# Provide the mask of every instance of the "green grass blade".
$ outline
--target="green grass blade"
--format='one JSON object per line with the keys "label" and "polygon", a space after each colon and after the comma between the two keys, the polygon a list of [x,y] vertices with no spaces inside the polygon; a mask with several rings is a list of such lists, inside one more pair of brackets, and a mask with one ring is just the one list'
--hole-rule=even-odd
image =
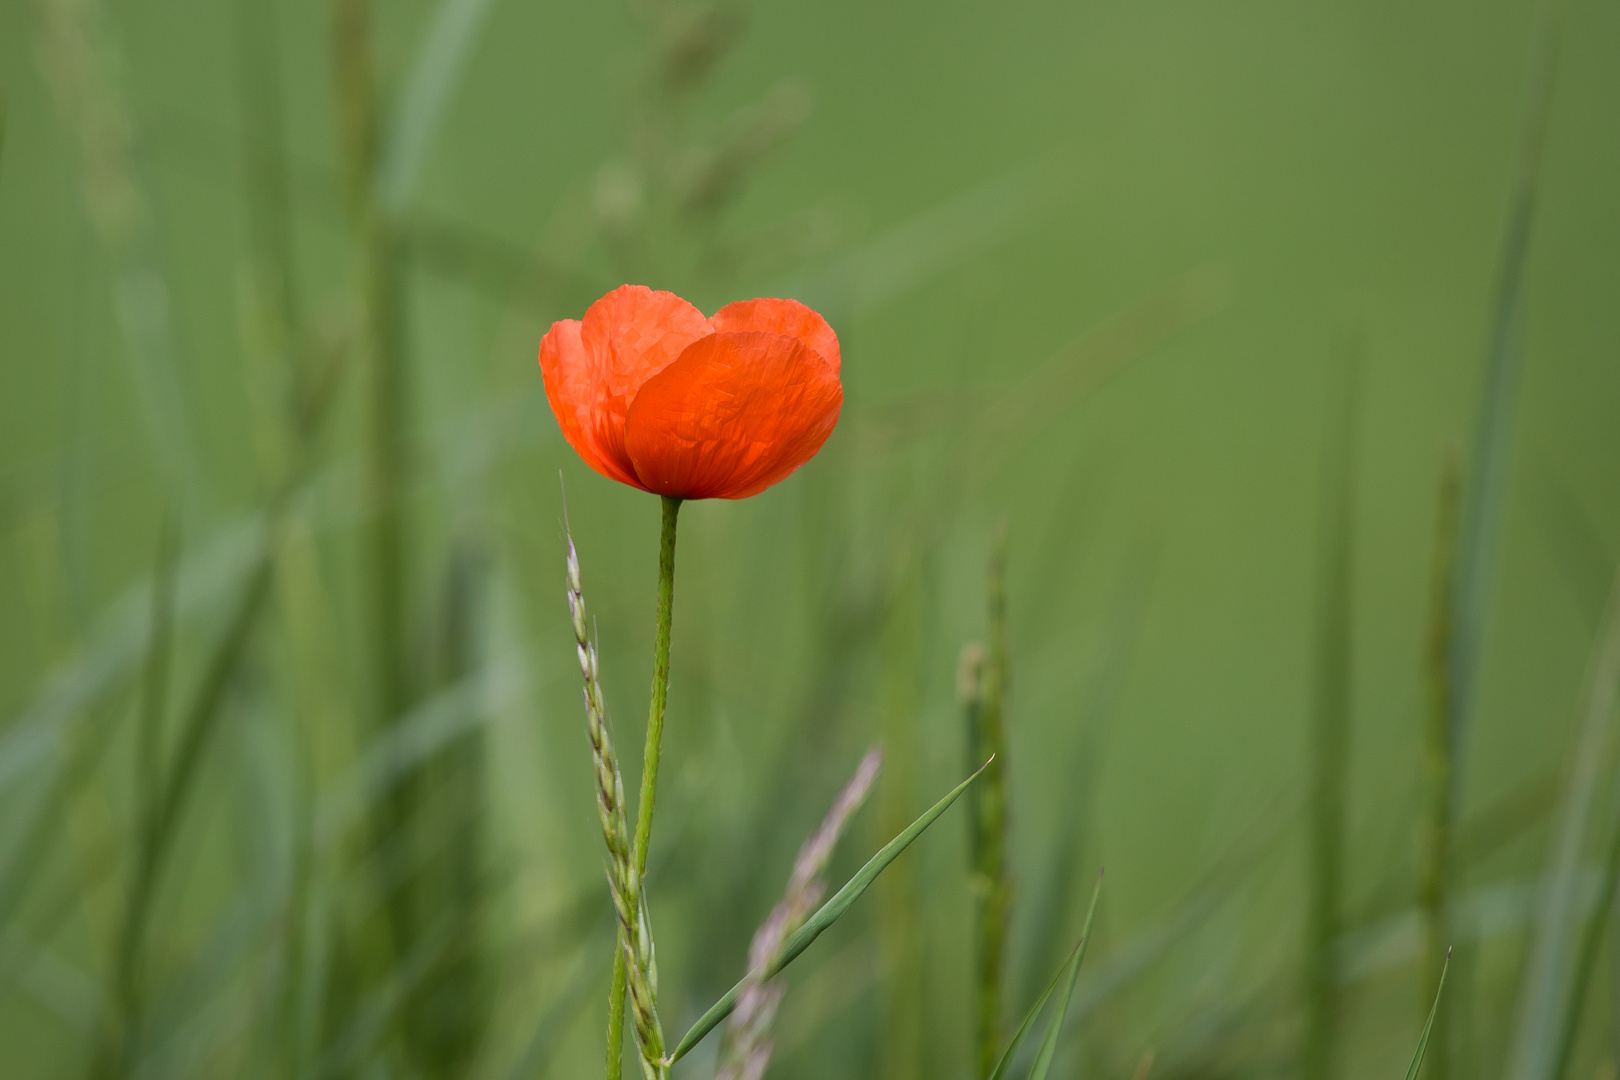
{"label": "green grass blade", "polygon": [[1102,883],[1100,874],[1088,910],[1081,937],[1068,957],[1026,1015],[990,1076],[990,1080],[1002,1080],[1010,1069],[1019,1049],[1046,1003],[1067,972],[1068,977],[1061,1003],[1048,1024],[1036,1063],[1031,1072],[1029,1080],[1040,1080],[1049,1067],[1074,988],[1080,966],[1091,935],[1091,930]]}
{"label": "green grass blade", "polygon": [[1522,358],[1526,271],[1539,185],[1539,172],[1555,80],[1563,17],[1563,0],[1542,0],[1537,39],[1532,45],[1521,143],[1491,305],[1484,362],[1484,387],[1455,569],[1453,632],[1448,676],[1452,684],[1450,729],[1457,775],[1451,784],[1454,807],[1461,802],[1462,772],[1476,693],[1476,677],[1486,630],[1510,464],[1513,423]]}
{"label": "green grass blade", "polygon": [[1005,575],[1007,530],[1004,520],[994,531],[986,574],[988,642],[972,693],[966,705],[967,741],[972,749],[971,761],[992,760],[982,783],[968,792],[969,862],[975,900],[975,939],[973,953],[975,966],[977,1041],[974,1075],[985,1075],[994,1067],[1002,1036],[1001,1022],[1012,892],[1007,863],[1007,833],[1008,783],[1006,771],[1006,690],[1009,679]]}
{"label": "green grass blade", "polygon": [[1595,810],[1605,786],[1603,764],[1610,759],[1616,739],[1615,704],[1620,695],[1620,575],[1615,574],[1606,615],[1595,642],[1582,694],[1581,713],[1562,804],[1550,843],[1543,878],[1545,892],[1538,908],[1520,993],[1516,1051],[1512,1076],[1517,1080],[1549,1080],[1553,1077],[1568,998],[1571,971],[1578,965],[1577,944],[1582,920],[1580,897],[1586,854],[1597,826]]}
{"label": "green grass blade", "polygon": [[1415,1080],[1420,1070],[1427,1045],[1438,1011],[1447,971],[1449,967],[1450,951],[1448,950],[1445,964],[1442,968],[1435,998],[1407,1073],[1406,1080]]}
{"label": "green grass blade", "polygon": [[1027,1080],[1044,1080],[1055,1055],[1057,1045],[1072,996],[1084,950],[1084,938],[1070,969],[1063,995],[1048,1021],[1048,1025],[1035,1063]]}
{"label": "green grass blade", "polygon": [[493,6],[493,0],[442,0],[405,84],[397,112],[392,118],[378,167],[377,186],[379,202],[392,213],[405,209],[447,104],[458,82]]}
{"label": "green grass blade", "polygon": [[[1454,693],[1448,662],[1454,634],[1454,586],[1461,482],[1458,455],[1448,448],[1442,455],[1435,530],[1431,550],[1429,615],[1425,656],[1427,703],[1423,724],[1422,776],[1424,809],[1419,829],[1418,899],[1423,918],[1425,981],[1437,980],[1446,961],[1450,930],[1454,868],[1463,864],[1454,833],[1453,752],[1449,721]],[[1436,1055],[1430,1071],[1435,1080],[1450,1080],[1452,1048],[1449,1009],[1436,1016]]]}
{"label": "green grass blade", "polygon": [[1348,746],[1352,698],[1353,552],[1359,349],[1353,342],[1334,366],[1323,451],[1317,579],[1313,705],[1309,736],[1311,840],[1306,951],[1307,1027],[1304,1050],[1304,1075],[1311,1080],[1327,1080],[1334,1054],[1339,1010],[1332,948],[1341,920]]}
{"label": "green grass blade", "polygon": [[[823,904],[785,944],[778,959],[763,975],[763,979],[769,979],[782,971],[854,904],[890,863],[943,814],[984,771],[987,761],[878,852],[831,898]],[[746,975],[703,1014],[679,1042],[668,1059],[671,1064],[681,1059],[734,1010],[739,993],[749,981]]]}
{"label": "green grass blade", "polygon": [[1611,822],[1611,838],[1600,881],[1598,909],[1588,920],[1577,953],[1576,968],[1564,1014],[1563,1029],[1550,1074],[1552,1080],[1561,1080],[1567,1073],[1585,1010],[1585,1004],[1605,931],[1612,915],[1617,887],[1620,887],[1620,820]]}

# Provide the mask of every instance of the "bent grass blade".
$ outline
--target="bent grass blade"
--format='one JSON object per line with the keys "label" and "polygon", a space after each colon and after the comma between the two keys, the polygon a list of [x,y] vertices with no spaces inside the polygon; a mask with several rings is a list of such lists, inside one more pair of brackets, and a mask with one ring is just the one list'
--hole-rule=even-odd
{"label": "bent grass blade", "polygon": [[[990,762],[986,762],[878,852],[834,896],[824,903],[784,945],[779,957],[759,978],[763,982],[781,972],[853,905],[889,864],[944,813],[971,784],[982,775]],[[679,1061],[734,1010],[740,992],[749,984],[749,976],[745,976],[705,1012],[680,1041],[667,1059],[669,1065]]]}
{"label": "bent grass blade", "polygon": [[1042,1080],[1050,1066],[1088,943],[1102,883],[1100,874],[1088,910],[1081,937],[1066,960],[1027,1013],[990,1076],[990,1080],[1003,1080],[1014,1062],[1019,1049],[1051,995],[1067,974],[1067,980],[1061,1001],[1048,1023],[1036,1061],[1028,1080]]}

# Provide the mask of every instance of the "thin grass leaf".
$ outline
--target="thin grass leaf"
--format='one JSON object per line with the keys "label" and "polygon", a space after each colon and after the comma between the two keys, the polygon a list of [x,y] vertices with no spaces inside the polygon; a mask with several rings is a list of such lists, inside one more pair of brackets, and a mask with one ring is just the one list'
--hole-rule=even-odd
{"label": "thin grass leaf", "polygon": [[775,295],[797,297],[821,311],[853,315],[879,307],[893,297],[1026,228],[1064,190],[1062,180],[1051,167],[1039,164],[1019,167],[922,212],[848,254],[821,274],[780,284]]}
{"label": "thin grass leaf", "polygon": [[1539,526],[1544,542],[1552,552],[1563,575],[1570,599],[1579,606],[1583,626],[1601,625],[1614,559],[1610,554],[1610,548],[1584,501],[1572,488],[1570,478],[1544,461],[1533,484],[1538,503],[1531,515]]}
{"label": "thin grass leaf", "polygon": [[1476,690],[1476,671],[1483,646],[1510,462],[1512,427],[1523,348],[1524,282],[1537,196],[1540,163],[1553,91],[1563,15],[1563,0],[1543,0],[1537,39],[1532,47],[1520,150],[1490,314],[1485,359],[1485,383],[1455,572],[1453,638],[1448,664],[1453,691],[1449,724],[1456,770],[1451,795],[1454,805],[1461,803],[1462,769]]}
{"label": "thin grass leaf", "polygon": [[[890,863],[943,814],[970,785],[984,773],[988,761],[945,796],[876,854],[786,942],[777,960],[760,977],[761,981],[771,978],[782,971],[853,905]],[[740,993],[749,985],[750,976],[745,976],[705,1012],[680,1041],[667,1059],[670,1064],[677,1062],[733,1011]]]}
{"label": "thin grass leaf", "polygon": [[346,830],[376,808],[377,804],[428,763],[487,724],[490,711],[509,707],[518,700],[519,676],[503,660],[495,659],[481,671],[474,672],[414,706],[359,750],[355,762],[325,786],[316,803],[314,821],[317,850],[327,850]]}
{"label": "thin grass leaf", "polygon": [[152,805],[144,811],[132,875],[126,897],[115,959],[122,1010],[120,1030],[112,1030],[110,1037],[124,1042],[107,1044],[104,1053],[120,1054],[126,1063],[136,1048],[132,1037],[140,1019],[143,951],[152,914],[153,900],[205,752],[225,711],[226,697],[269,596],[273,565],[271,554],[266,550],[221,637],[215,644],[203,678],[188,709],[172,764],[165,768]]}
{"label": "thin grass leaf", "polygon": [[1620,816],[1611,813],[1611,837],[1597,892],[1597,911],[1590,916],[1577,953],[1576,970],[1573,978],[1566,1008],[1562,1036],[1550,1075],[1553,1080],[1561,1080],[1566,1075],[1580,1028],[1588,992],[1600,952],[1601,942],[1611,917],[1620,881]]}
{"label": "thin grass leaf", "polygon": [[1003,1080],[1013,1063],[1019,1049],[1058,983],[1068,976],[1061,1004],[1049,1023],[1036,1064],[1030,1075],[1030,1080],[1038,1080],[1038,1075],[1043,1076],[1049,1065],[1073,991],[1081,962],[1091,935],[1091,929],[1103,880],[1099,874],[1079,941],[1028,1012],[990,1075],[989,1080]]}
{"label": "thin grass leaf", "polygon": [[1037,962],[1056,953],[1064,931],[1063,914],[1074,907],[1079,883],[1075,869],[1079,854],[1085,853],[1095,817],[1096,778],[1106,756],[1124,683],[1139,637],[1139,626],[1158,558],[1156,541],[1139,550],[1112,603],[1101,643],[1088,667],[1076,712],[1081,734],[1069,756],[1065,774],[1080,795],[1059,824],[1056,837],[1049,846],[1048,863],[1053,869],[1043,888],[1028,900],[1031,945],[1025,947],[1021,999],[1033,994],[1039,986]]}
{"label": "thin grass leaf", "polygon": [[400,956],[390,969],[354,1008],[345,1027],[326,1045],[312,1071],[315,1076],[341,1075],[361,1062],[387,1030],[441,955],[452,944],[456,930],[448,915],[439,915],[418,937],[408,952]]}
{"label": "thin grass leaf", "polygon": [[1579,937],[1577,909],[1584,858],[1592,828],[1593,810],[1601,792],[1603,763],[1610,759],[1616,736],[1615,703],[1620,694],[1620,575],[1618,571],[1611,586],[1608,610],[1590,660],[1583,693],[1582,713],[1563,802],[1544,876],[1546,884],[1533,935],[1530,955],[1521,990],[1513,1075],[1523,1080],[1548,1080],[1553,1076],[1567,1007],[1573,946]]}
{"label": "thin grass leaf", "polygon": [[1024,1018],[990,1076],[990,1080],[1001,1080],[1010,1068],[1016,1053],[1049,998],[1066,973],[1071,970],[1074,958],[1078,955],[1085,942],[1084,936],[1076,944],[1035,1002]]}
{"label": "thin grass leaf", "polygon": [[128,96],[123,53],[103,5],[79,0],[48,0],[40,5],[39,51],[47,82],[74,143],[86,214],[107,259],[112,305],[125,347],[120,351],[128,368],[154,467],[171,501],[187,507],[194,519],[205,519],[213,502],[203,446],[196,436],[196,418],[183,381],[172,313],[175,307],[151,199],[135,152],[137,127]]}
{"label": "thin grass leaf", "polygon": [[[146,577],[125,589],[95,620],[95,626],[79,652],[51,673],[28,706],[6,723],[0,738],[0,797],[29,776],[63,744],[91,710],[148,654],[153,581]],[[177,587],[176,628],[184,627],[216,609],[245,580],[258,560],[265,541],[265,514],[261,511],[245,515],[215,530],[206,544],[181,562]]]}
{"label": "thin grass leaf", "polygon": [[377,171],[377,199],[388,211],[397,213],[406,206],[446,104],[464,68],[464,65],[495,0],[442,0],[422,47],[409,75],[398,108],[390,124]]}
{"label": "thin grass leaf", "polygon": [[1078,975],[1080,964],[1083,959],[1085,939],[1083,937],[1080,949],[1069,969],[1069,976],[1061,999],[1050,1017],[1038,1056],[1027,1080],[1044,1080],[1053,1060]]}
{"label": "thin grass leaf", "polygon": [[1450,954],[1448,949],[1446,961],[1442,968],[1434,1002],[1408,1070],[1405,1080],[1415,1080],[1420,1070],[1426,1049],[1439,1007],[1449,964]]}
{"label": "thin grass leaf", "polygon": [[1304,1070],[1314,1080],[1325,1080],[1329,1076],[1338,1030],[1337,982],[1333,966],[1333,944],[1339,928],[1342,907],[1346,793],[1351,694],[1353,607],[1353,534],[1359,348],[1352,344],[1334,374],[1324,451],[1317,579],[1313,713],[1310,736],[1311,812],[1310,875],[1305,971],[1308,996]]}
{"label": "thin grass leaf", "polygon": [[[1429,612],[1425,653],[1426,708],[1423,723],[1423,809],[1419,832],[1418,894],[1426,935],[1424,960],[1428,979],[1436,979],[1445,962],[1453,935],[1450,925],[1454,866],[1458,865],[1453,810],[1453,745],[1449,729],[1454,690],[1448,661],[1454,634],[1454,590],[1460,490],[1460,465],[1455,451],[1449,447],[1442,454],[1435,529],[1431,548]],[[1431,1071],[1436,1080],[1448,1080],[1451,1073],[1451,1043],[1448,1009],[1438,1014],[1436,1052]]]}

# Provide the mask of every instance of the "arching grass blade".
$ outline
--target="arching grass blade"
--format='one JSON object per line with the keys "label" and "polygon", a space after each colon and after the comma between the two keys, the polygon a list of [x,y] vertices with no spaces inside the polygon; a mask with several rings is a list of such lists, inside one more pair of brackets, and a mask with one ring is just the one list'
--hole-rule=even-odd
{"label": "arching grass blade", "polygon": [[[846,912],[891,862],[944,813],[956,800],[984,771],[987,761],[877,853],[836,894],[823,904],[785,944],[779,957],[763,975],[761,981],[767,980],[777,974],[807,949],[816,938]],[[739,995],[749,981],[746,975],[712,1006],[703,1015],[681,1039],[667,1060],[672,1064],[681,1059],[734,1010]]]}

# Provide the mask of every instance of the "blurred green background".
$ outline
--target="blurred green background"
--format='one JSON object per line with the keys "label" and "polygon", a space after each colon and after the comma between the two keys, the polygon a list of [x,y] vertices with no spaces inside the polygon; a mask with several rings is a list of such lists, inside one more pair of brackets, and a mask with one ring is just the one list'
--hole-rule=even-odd
{"label": "blurred green background", "polygon": [[[956,655],[986,633],[985,568],[998,528],[1006,529],[1013,918],[1005,1013],[1016,1022],[1078,931],[1087,882],[1106,864],[1107,881],[1058,1076],[1398,1076],[1429,1007],[1438,944],[1458,949],[1430,1074],[1544,1080],[1564,1076],[1615,1076],[1620,951],[1605,932],[1615,814],[1616,559],[1619,554],[1620,8],[1596,3],[1296,3],[540,4],[503,0],[6,0],[0,28],[0,1075],[572,1078],[599,1074],[612,925],[563,588],[562,473],[628,787],[637,774],[652,639],[657,503],[587,471],[556,432],[534,360],[543,329],[625,280],[676,290],[707,310],[752,295],[793,295],[823,310],[843,341],[842,424],[815,462],[755,500],[687,506],[678,553],[672,690],[650,884],[666,1030],[677,1034],[743,971],[749,936],[780,893],[794,854],[868,744],[886,747],[886,771],[833,866],[837,881],[963,775],[967,754]],[[963,812],[953,809],[789,974],[773,1077],[972,1076],[970,887]],[[1457,561],[1434,557],[1446,460],[1462,485]],[[1441,943],[1420,916],[1424,867],[1446,869],[1427,910],[1450,913]],[[674,1070],[678,1079],[712,1070],[713,1039]],[[1455,807],[1441,847],[1419,843],[1439,807]],[[1449,752],[1424,756],[1449,699]]]}

